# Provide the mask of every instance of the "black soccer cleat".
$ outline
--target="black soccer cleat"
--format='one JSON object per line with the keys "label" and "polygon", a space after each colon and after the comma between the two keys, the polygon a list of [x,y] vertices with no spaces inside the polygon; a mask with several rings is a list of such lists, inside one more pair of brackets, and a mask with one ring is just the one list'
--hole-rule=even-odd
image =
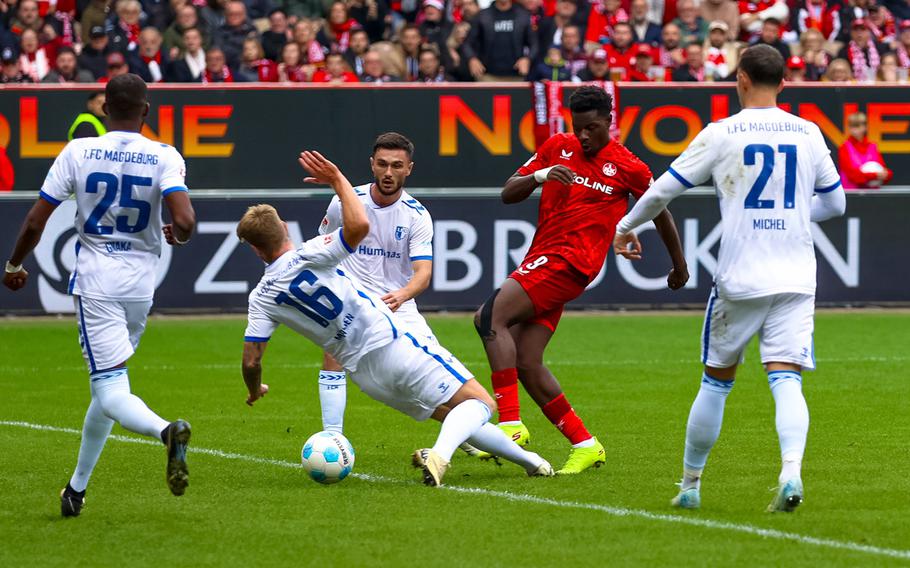
{"label": "black soccer cleat", "polygon": [[63,517],[78,517],[85,503],[85,491],[77,492],[67,483],[66,487],[62,490],[60,495],[61,501],[61,513]]}
{"label": "black soccer cleat", "polygon": [[169,488],[173,495],[182,497],[188,485],[188,470],[186,462],[186,451],[191,435],[190,425],[186,421],[179,419],[170,424],[163,433],[162,437],[167,449],[167,457],[166,480]]}

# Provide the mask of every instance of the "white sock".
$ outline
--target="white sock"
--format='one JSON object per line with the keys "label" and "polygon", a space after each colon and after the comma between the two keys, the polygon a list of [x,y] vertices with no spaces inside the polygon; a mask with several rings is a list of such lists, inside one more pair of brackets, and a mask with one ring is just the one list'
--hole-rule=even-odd
{"label": "white sock", "polygon": [[768,375],[769,385],[776,404],[776,428],[778,433],[783,465],[779,478],[782,483],[795,477],[800,477],[801,463],[805,448],[809,424],[809,414],[806,402],[801,389],[801,374],[794,371],[770,371]]}
{"label": "white sock", "polygon": [[699,486],[701,473],[705,466],[708,456],[720,433],[726,399],[733,386],[734,381],[721,381],[703,373],[700,389],[691,408],[687,424],[684,460],[684,470],[683,489]]}
{"label": "white sock", "polygon": [[343,422],[346,403],[346,375],[344,371],[337,371],[321,370],[319,374],[319,394],[322,417],[323,429],[340,433],[343,431]]}
{"label": "white sock", "polygon": [[126,367],[117,369],[91,374],[93,398],[97,400],[106,416],[116,421],[124,428],[132,432],[148,436],[161,441],[161,432],[169,423],[150,410],[141,399],[131,394]]}
{"label": "white sock", "polygon": [[450,461],[453,454],[457,447],[470,438],[485,424],[489,421],[492,415],[488,405],[477,399],[469,399],[454,407],[448,414],[442,424],[438,438],[432,449],[446,461]]}
{"label": "white sock", "polygon": [[70,480],[70,485],[76,492],[85,491],[91,475],[99,459],[107,438],[111,431],[114,421],[104,415],[100,404],[93,397],[85,417],[80,448],[76,468]]}
{"label": "white sock", "polygon": [[530,471],[536,470],[544,461],[538,454],[524,450],[519,446],[499,428],[487,422],[468,439],[468,443],[483,451],[502,458],[519,465]]}

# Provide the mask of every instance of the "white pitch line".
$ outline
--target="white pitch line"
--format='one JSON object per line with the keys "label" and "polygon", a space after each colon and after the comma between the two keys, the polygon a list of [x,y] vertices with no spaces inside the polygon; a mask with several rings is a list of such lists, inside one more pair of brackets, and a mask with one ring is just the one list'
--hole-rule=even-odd
{"label": "white pitch line", "polygon": [[[843,550],[906,560],[910,560],[910,550],[891,549],[852,542],[822,538],[747,525],[686,516],[679,516],[598,504],[557,500],[538,496],[472,487],[465,487],[444,485],[440,489],[463,494],[493,497],[511,501],[563,508],[596,511],[616,517],[636,518],[740,533],[772,539],[789,541],[832,549]],[[252,463],[297,469],[303,466],[298,463],[191,446],[188,450],[192,453]],[[81,435],[81,430],[19,421],[0,420],[0,426],[20,427],[33,430]],[[350,476],[372,483],[408,483],[402,480],[370,474],[354,473]],[[122,442],[155,446],[161,445],[151,440],[112,434],[109,439]]]}

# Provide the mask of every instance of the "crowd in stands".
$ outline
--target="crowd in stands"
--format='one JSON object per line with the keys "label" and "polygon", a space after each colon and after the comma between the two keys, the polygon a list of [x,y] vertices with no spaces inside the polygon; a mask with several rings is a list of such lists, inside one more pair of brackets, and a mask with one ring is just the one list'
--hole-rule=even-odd
{"label": "crowd in stands", "polygon": [[789,81],[907,81],[910,64],[910,0],[302,0],[0,0],[0,58],[2,83],[102,83],[119,74],[133,71],[149,82],[283,82],[346,83],[551,80],[718,81],[733,80],[739,53],[750,44],[768,43],[785,56]]}

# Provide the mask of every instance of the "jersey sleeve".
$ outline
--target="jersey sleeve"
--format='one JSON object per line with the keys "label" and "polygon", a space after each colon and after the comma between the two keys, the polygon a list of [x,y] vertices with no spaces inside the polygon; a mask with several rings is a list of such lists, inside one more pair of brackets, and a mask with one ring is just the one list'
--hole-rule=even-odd
{"label": "jersey sleeve", "polygon": [[815,169],[815,184],[814,188],[816,193],[827,193],[835,190],[841,187],[841,178],[838,170],[831,157],[829,149],[820,131],[816,126],[813,144],[820,150]]}
{"label": "jersey sleeve", "polygon": [[553,136],[547,140],[529,160],[517,170],[517,174],[524,176],[530,175],[539,170],[551,166],[550,159],[551,150],[557,143],[556,141],[557,137]]}
{"label": "jersey sleeve", "polygon": [[163,153],[163,160],[161,176],[159,185],[163,195],[167,195],[176,191],[188,191],[185,180],[186,171],[185,162],[183,158],[175,148],[168,147],[167,151]]}
{"label": "jersey sleeve", "polygon": [[69,143],[54,161],[47,175],[40,191],[39,196],[54,205],[58,205],[74,193],[76,184],[75,175],[75,162],[73,158],[73,145]]}
{"label": "jersey sleeve", "polygon": [[643,162],[638,162],[637,167],[633,169],[630,177],[628,189],[629,193],[637,199],[643,195],[653,183],[653,175],[649,167]]}
{"label": "jersey sleeve", "polygon": [[697,135],[682,154],[674,160],[667,171],[688,189],[704,183],[710,178],[712,169],[716,162],[716,157],[713,152],[714,141],[716,129],[714,124],[710,124]]}
{"label": "jersey sleeve", "polygon": [[329,234],[337,230],[341,227],[341,209],[339,197],[334,196],[327,208],[326,213],[318,228],[318,234],[323,235]]}
{"label": "jersey sleeve", "polygon": [[301,254],[305,257],[307,261],[319,266],[336,266],[343,260],[355,251],[344,239],[343,231],[340,227],[336,232],[318,236],[305,242],[299,250]]}
{"label": "jersey sleeve", "polygon": [[265,313],[256,305],[254,300],[251,299],[248,312],[248,321],[244,336],[244,342],[264,342],[268,341],[279,324]]}
{"label": "jersey sleeve", "polygon": [[433,223],[428,211],[424,211],[424,214],[417,216],[416,221],[412,226],[409,242],[409,253],[411,261],[424,260],[433,260]]}

